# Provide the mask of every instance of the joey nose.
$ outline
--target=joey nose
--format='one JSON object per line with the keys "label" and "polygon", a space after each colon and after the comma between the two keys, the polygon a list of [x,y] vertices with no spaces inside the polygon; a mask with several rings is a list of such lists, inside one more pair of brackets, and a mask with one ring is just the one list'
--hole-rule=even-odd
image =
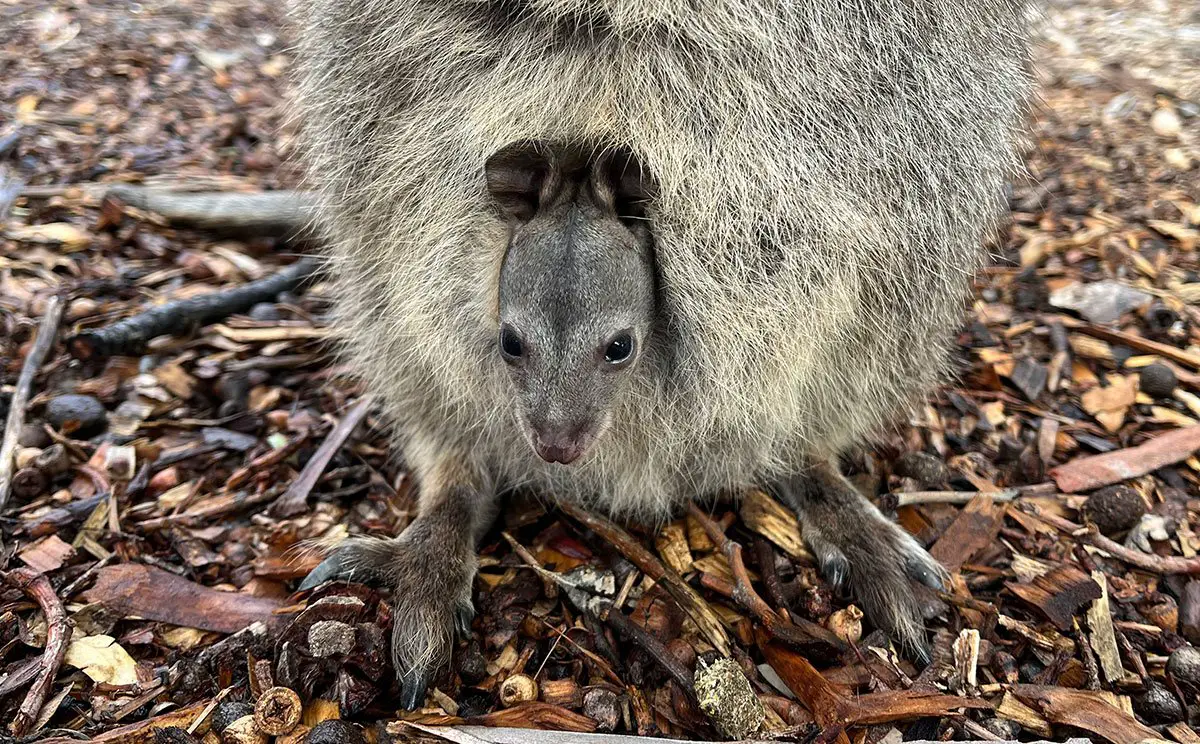
{"label": "joey nose", "polygon": [[534,448],[540,458],[550,463],[568,464],[578,459],[586,449],[586,437],[582,426],[568,428],[538,429],[534,432]]}

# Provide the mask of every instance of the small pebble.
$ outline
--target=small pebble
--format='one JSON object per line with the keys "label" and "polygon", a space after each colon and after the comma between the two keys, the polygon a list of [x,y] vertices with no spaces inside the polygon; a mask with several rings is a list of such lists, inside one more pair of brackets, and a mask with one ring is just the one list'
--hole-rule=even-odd
{"label": "small pebble", "polygon": [[336,655],[347,655],[354,649],[355,636],[353,627],[345,623],[338,621],[317,621],[309,628],[308,635],[309,652],[314,656],[324,658]]}
{"label": "small pebble", "polygon": [[68,307],[66,312],[66,316],[69,321],[75,321],[93,315],[99,310],[100,306],[98,302],[90,298],[85,297],[81,297],[72,301]]}
{"label": "small pebble", "polygon": [[363,744],[364,739],[357,726],[338,719],[322,721],[312,728],[306,740],[306,744]]}
{"label": "small pebble", "polygon": [[942,459],[924,452],[915,451],[906,453],[896,460],[894,468],[897,475],[913,479],[924,487],[944,484],[949,476],[948,470]]}
{"label": "small pebble", "polygon": [[56,397],[48,402],[45,409],[45,420],[55,428],[65,433],[85,437],[103,430],[107,423],[107,412],[102,402],[92,396],[68,394]]}
{"label": "small pebble", "polygon": [[1177,377],[1172,369],[1162,364],[1155,363],[1142,368],[1139,372],[1139,387],[1141,391],[1154,398],[1167,398],[1171,396],[1177,385]]}
{"label": "small pebble", "polygon": [[1178,114],[1172,109],[1163,107],[1155,111],[1150,120],[1150,126],[1155,133],[1162,137],[1177,138],[1182,131],[1182,123]]}
{"label": "small pebble", "polygon": [[1098,527],[1103,534],[1108,535],[1125,531],[1137,524],[1145,513],[1145,502],[1135,489],[1126,485],[1114,485],[1099,490],[1090,495],[1083,508],[1083,512],[1086,518]]}
{"label": "small pebble", "polygon": [[1133,704],[1135,712],[1150,724],[1168,724],[1182,720],[1185,716],[1184,708],[1175,695],[1160,683],[1151,680],[1146,691],[1134,698]]}
{"label": "small pebble", "polygon": [[597,687],[589,690],[584,694],[583,703],[583,714],[597,722],[598,730],[602,733],[612,733],[620,722],[620,702],[618,696],[612,691],[605,688]]}
{"label": "small pebble", "polygon": [[1188,645],[1178,648],[1172,652],[1168,660],[1166,669],[1169,674],[1178,681],[1200,687],[1200,650],[1193,646]]}

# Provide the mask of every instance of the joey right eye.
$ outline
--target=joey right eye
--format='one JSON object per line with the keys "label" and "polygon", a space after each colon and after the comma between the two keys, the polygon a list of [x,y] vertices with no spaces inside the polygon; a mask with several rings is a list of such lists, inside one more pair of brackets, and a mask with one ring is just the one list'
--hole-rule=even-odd
{"label": "joey right eye", "polygon": [[523,356],[525,351],[524,346],[519,336],[511,328],[505,327],[501,329],[500,338],[500,346],[501,352],[505,359],[511,363],[516,361]]}

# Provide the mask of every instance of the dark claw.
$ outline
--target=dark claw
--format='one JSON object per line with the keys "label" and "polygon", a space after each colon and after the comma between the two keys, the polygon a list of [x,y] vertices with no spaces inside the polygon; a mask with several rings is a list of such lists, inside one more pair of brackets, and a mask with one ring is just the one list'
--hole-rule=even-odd
{"label": "dark claw", "polygon": [[932,568],[924,561],[915,556],[909,558],[906,563],[906,572],[910,577],[935,590],[945,591],[947,587],[943,573]]}
{"label": "dark claw", "polygon": [[463,639],[468,639],[471,635],[471,626],[474,616],[474,607],[468,606],[459,607],[455,615],[455,629],[458,636]]}
{"label": "dark claw", "polygon": [[838,590],[842,588],[845,583],[850,571],[850,565],[848,560],[844,555],[837,554],[829,557],[822,563],[822,573],[833,589]]}
{"label": "dark claw", "polygon": [[424,702],[431,677],[430,673],[426,671],[411,670],[403,676],[401,684],[400,705],[403,710],[411,711],[416,709]]}
{"label": "dark claw", "polygon": [[325,559],[306,576],[299,586],[299,591],[309,590],[329,581],[339,578],[341,571],[341,563],[338,553],[334,553]]}

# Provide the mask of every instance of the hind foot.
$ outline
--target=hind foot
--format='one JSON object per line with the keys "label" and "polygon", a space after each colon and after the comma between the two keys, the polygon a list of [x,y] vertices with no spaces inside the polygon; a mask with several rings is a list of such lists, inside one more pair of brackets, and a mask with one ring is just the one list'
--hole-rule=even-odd
{"label": "hind foot", "polygon": [[944,589],[949,575],[910,534],[888,519],[832,467],[818,467],[781,485],[779,489],[800,517],[804,541],[813,553],[826,580],[836,589],[848,585],[870,621],[886,632],[920,662],[929,663],[930,652],[925,636],[921,606],[911,582],[915,581],[935,589]]}
{"label": "hind foot", "polygon": [[445,501],[418,518],[396,539],[356,538],[348,540],[313,570],[302,583],[301,589],[308,589],[330,580],[349,580],[390,589],[393,614],[392,647],[393,663],[401,689],[400,705],[408,711],[423,704],[431,679],[450,659],[455,638],[469,636],[474,611],[471,599],[472,582],[477,569],[470,515],[463,515]]}

